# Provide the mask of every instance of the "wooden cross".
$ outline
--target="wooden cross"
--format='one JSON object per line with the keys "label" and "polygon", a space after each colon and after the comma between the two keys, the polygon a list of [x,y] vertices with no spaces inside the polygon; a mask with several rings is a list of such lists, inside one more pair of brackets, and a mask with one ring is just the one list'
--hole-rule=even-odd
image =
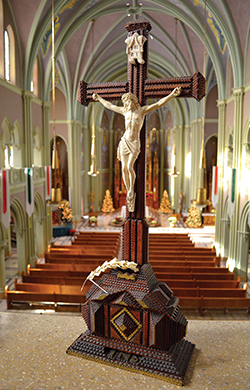
{"label": "wooden cross", "polygon": [[[149,21],[135,20],[126,24],[126,28],[128,32],[127,39],[136,33],[147,38],[143,46],[143,61],[132,63],[128,61],[128,81],[120,82],[113,82],[88,84],[83,81],[80,81],[78,92],[78,100],[82,105],[86,106],[93,101],[92,95],[96,93],[108,101],[120,100],[123,94],[130,92],[136,95],[141,106],[145,105],[148,98],[161,98],[166,96],[172,92],[175,87],[181,86],[181,94],[178,96],[187,98],[192,97],[199,101],[205,96],[205,80],[202,74],[198,72],[191,76],[157,79],[147,79],[148,69],[148,37],[151,26]],[[131,213],[127,210],[126,220],[122,227],[122,260],[133,261],[140,265],[148,263],[148,226],[145,217],[145,205],[146,201],[145,186],[146,152],[146,119],[140,133],[141,150],[135,165],[136,178],[135,185],[136,200],[135,205],[135,210]]]}

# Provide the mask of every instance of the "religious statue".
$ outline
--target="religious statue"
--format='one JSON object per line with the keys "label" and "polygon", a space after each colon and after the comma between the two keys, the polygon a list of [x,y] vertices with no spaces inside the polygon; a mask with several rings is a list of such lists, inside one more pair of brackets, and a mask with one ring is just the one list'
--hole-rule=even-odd
{"label": "religious statue", "polygon": [[148,113],[164,105],[173,98],[178,96],[181,92],[181,87],[176,87],[169,95],[150,105],[146,105],[141,107],[136,96],[131,93],[127,93],[122,96],[123,107],[117,106],[104,99],[99,94],[93,94],[93,100],[102,103],[107,108],[125,116],[125,131],[118,146],[117,157],[122,162],[122,175],[127,192],[127,203],[129,212],[134,212],[135,203],[134,182],[135,184],[136,175],[134,169],[134,164],[140,152],[140,131],[143,125],[145,116]]}

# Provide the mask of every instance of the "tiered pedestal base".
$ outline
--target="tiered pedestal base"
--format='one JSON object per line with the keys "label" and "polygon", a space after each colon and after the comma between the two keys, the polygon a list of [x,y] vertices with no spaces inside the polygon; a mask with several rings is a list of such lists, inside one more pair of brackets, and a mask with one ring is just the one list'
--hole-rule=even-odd
{"label": "tiered pedestal base", "polygon": [[87,359],[114,366],[131,371],[151,376],[182,386],[195,345],[185,340],[181,340],[166,351],[152,348],[147,348],[137,344],[127,342],[120,340],[108,339],[94,335],[87,330],[84,334],[81,334],[67,350],[67,353],[73,355]]}

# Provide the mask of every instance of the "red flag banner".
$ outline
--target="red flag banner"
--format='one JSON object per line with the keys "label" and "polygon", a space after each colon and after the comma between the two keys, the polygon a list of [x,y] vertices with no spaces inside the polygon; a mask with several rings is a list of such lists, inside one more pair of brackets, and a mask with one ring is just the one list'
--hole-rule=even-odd
{"label": "red flag banner", "polygon": [[10,221],[10,204],[9,185],[9,170],[2,170],[1,173],[1,219],[3,224],[6,229],[9,227]]}

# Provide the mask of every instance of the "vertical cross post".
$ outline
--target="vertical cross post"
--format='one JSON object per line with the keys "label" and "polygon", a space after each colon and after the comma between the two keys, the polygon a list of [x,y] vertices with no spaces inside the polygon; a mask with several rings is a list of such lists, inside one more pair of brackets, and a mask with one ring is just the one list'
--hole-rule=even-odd
{"label": "vertical cross post", "polygon": [[[159,99],[168,95],[177,87],[181,87],[181,93],[178,98],[184,97],[186,98],[193,97],[199,101],[205,96],[205,80],[201,73],[197,72],[192,76],[156,79],[147,79],[148,69],[148,38],[151,25],[149,21],[143,20],[137,20],[127,23],[126,28],[128,32],[127,39],[136,33],[146,38],[143,48],[142,58],[138,61],[128,62],[128,81],[120,82],[113,82],[88,84],[81,80],[78,91],[78,100],[82,105],[86,106],[93,101],[92,95],[97,94],[109,101],[120,100],[123,94],[130,92],[136,95],[141,106],[145,105],[148,98],[155,99]],[[140,134],[141,150],[135,165],[136,180],[134,189],[136,196],[134,213],[127,210],[126,219],[122,227],[122,260],[133,261],[140,265],[148,263],[148,226],[145,217],[146,195],[145,191],[146,151],[146,141],[147,131],[145,118]]]}
{"label": "vertical cross post", "polygon": [[[146,117],[140,133],[141,150],[135,165],[135,174],[136,172],[135,189],[136,196],[135,205],[135,210],[131,213],[127,211],[127,218],[122,228],[122,260],[135,261],[137,264],[142,265],[148,262],[148,226],[145,217],[146,196],[145,189],[146,152],[146,142],[147,134]],[[129,23],[125,26],[128,32],[128,38],[135,33],[142,35],[147,39],[143,46],[143,64],[135,60],[133,64],[128,61],[128,91],[136,95],[141,106],[146,105],[145,88],[145,82],[147,78],[148,70],[148,38],[151,27],[150,23],[147,21],[140,21],[136,20]]]}

